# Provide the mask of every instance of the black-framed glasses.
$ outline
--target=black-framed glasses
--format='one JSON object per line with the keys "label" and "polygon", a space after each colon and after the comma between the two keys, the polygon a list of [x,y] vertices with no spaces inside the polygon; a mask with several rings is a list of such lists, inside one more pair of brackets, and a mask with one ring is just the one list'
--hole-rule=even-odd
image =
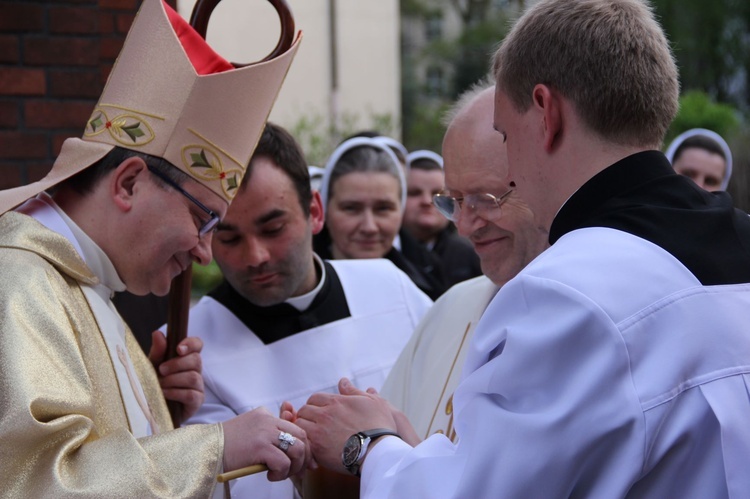
{"label": "black-framed glasses", "polygon": [[147,165],[149,171],[186,197],[210,217],[208,220],[203,222],[199,228],[198,235],[201,237],[213,230],[220,221],[220,216],[215,212],[206,206],[185,190],[178,184],[163,173],[151,166]]}
{"label": "black-framed glasses", "polygon": [[460,197],[454,197],[444,193],[440,193],[433,196],[433,203],[439,212],[450,221],[457,222],[462,209],[467,208],[475,212],[477,216],[486,219],[498,218],[501,214],[501,206],[516,189],[512,186],[508,191],[498,197],[488,193],[471,194]]}

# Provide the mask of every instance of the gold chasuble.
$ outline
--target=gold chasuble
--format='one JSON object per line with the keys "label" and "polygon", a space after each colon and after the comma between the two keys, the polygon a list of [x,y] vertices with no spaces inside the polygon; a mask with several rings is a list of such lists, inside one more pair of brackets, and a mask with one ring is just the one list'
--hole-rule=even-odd
{"label": "gold chasuble", "polygon": [[8,497],[113,497],[112,490],[121,491],[122,497],[209,497],[222,463],[223,435],[220,425],[196,425],[165,433],[172,425],[155,371],[130,332],[126,331],[126,347],[156,425],[162,433],[140,438],[133,436],[112,361],[101,331],[81,287],[96,285],[98,280],[65,237],[46,228],[31,217],[10,211],[0,217],[0,329],[0,439],[1,495]]}

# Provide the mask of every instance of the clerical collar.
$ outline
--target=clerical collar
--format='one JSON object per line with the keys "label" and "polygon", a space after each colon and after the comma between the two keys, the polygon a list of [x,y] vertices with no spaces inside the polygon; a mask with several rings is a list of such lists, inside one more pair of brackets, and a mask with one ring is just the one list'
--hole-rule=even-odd
{"label": "clerical collar", "polygon": [[550,232],[550,242],[554,243],[565,234],[581,228],[608,228],[625,232],[656,245],[672,255],[704,285],[724,285],[750,282],[750,263],[747,257],[747,250],[750,246],[750,217],[745,213],[735,209],[730,196],[725,191],[709,192],[702,189],[689,179],[674,172],[665,156],[657,151],[647,151],[632,155],[616,163],[592,178],[569,199],[553,222]]}
{"label": "clerical collar", "polygon": [[320,258],[317,254],[313,253],[314,263],[317,270],[316,275],[318,270],[320,273],[318,283],[314,289],[307,293],[296,297],[291,297],[284,302],[292,306],[300,312],[305,311],[311,304],[323,287],[326,276],[325,266]]}
{"label": "clerical collar", "polygon": [[120,278],[111,260],[101,248],[62,210],[48,194],[42,192],[16,210],[35,218],[48,228],[66,237],[76,249],[86,264],[99,279],[100,283],[104,288],[101,293],[106,301],[111,299],[114,293],[123,291],[127,288]]}
{"label": "clerical collar", "polygon": [[249,302],[224,280],[217,288],[210,292],[209,296],[228,309],[251,331],[267,345],[297,333],[318,327],[351,316],[342,284],[330,262],[322,261],[322,265],[325,269],[325,276],[321,279],[322,285],[308,308],[304,311],[300,311],[286,302],[266,307],[260,307]]}
{"label": "clerical collar", "polygon": [[553,244],[565,234],[581,227],[581,222],[590,218],[592,213],[596,213],[603,205],[613,199],[624,195],[629,191],[643,184],[656,180],[661,177],[676,175],[669,162],[661,151],[652,150],[636,153],[622,159],[597,174],[578,189],[565,203],[558,212],[551,226],[549,234],[549,243]]}

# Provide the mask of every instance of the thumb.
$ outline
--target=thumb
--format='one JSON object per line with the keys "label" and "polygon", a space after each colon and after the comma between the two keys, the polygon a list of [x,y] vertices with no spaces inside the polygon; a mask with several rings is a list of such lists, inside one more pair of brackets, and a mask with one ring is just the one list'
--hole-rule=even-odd
{"label": "thumb", "polygon": [[149,359],[156,368],[164,361],[167,347],[167,342],[164,335],[161,331],[157,330],[152,333],[152,344],[148,356]]}
{"label": "thumb", "polygon": [[344,377],[339,382],[338,388],[340,394],[345,395],[364,395],[365,393],[354,386],[349,379]]}
{"label": "thumb", "polygon": [[284,401],[281,405],[280,410],[280,418],[290,422],[295,422],[297,418],[296,412],[292,404],[288,401]]}

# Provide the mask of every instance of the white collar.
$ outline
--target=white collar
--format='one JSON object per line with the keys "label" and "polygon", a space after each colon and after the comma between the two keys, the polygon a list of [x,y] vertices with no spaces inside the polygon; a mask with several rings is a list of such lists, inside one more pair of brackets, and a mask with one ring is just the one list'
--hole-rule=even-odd
{"label": "white collar", "polygon": [[50,230],[60,234],[69,240],[86,264],[99,279],[100,283],[96,288],[98,293],[108,300],[113,296],[114,292],[124,291],[126,287],[124,283],[120,278],[112,262],[103,250],[63,211],[47,193],[43,192],[28,200],[16,210],[34,218]]}
{"label": "white collar", "polygon": [[302,295],[295,297],[291,297],[284,302],[292,306],[301,312],[306,310],[311,304],[322,288],[326,277],[325,267],[323,264],[322,260],[317,254],[313,253],[314,263],[316,267],[320,269],[321,272],[319,281],[314,289]]}

